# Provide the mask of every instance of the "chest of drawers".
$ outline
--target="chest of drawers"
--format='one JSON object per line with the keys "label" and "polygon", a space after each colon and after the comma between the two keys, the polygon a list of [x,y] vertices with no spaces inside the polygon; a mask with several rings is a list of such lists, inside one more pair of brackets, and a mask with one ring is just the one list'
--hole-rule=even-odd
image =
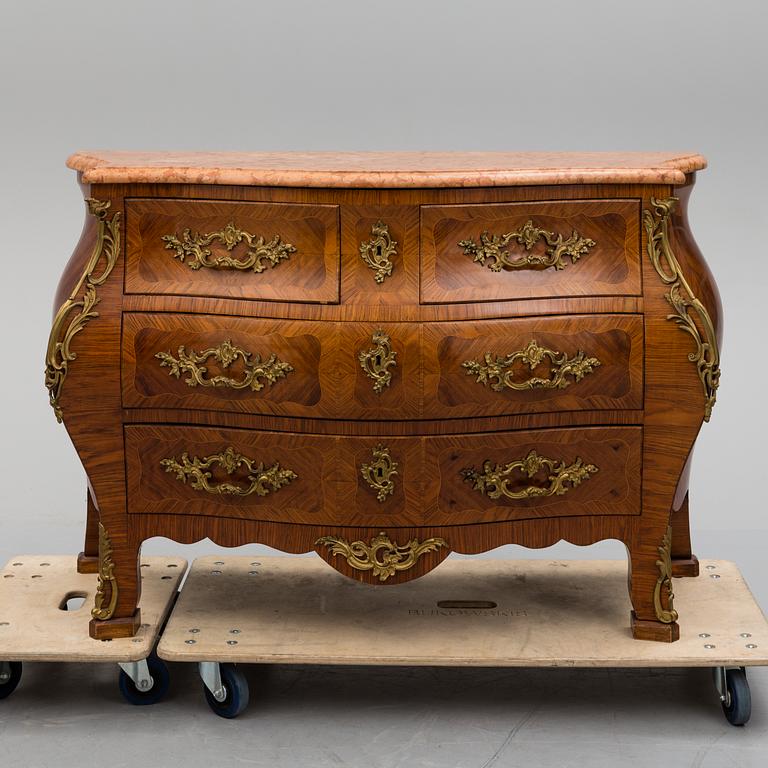
{"label": "chest of drawers", "polygon": [[156,535],[187,543],[207,537],[227,547],[256,541],[293,553],[314,551],[345,575],[377,585],[395,585],[433,570],[450,552],[479,553],[509,543],[542,548],[562,539],[583,545],[614,537],[628,546],[632,631],[637,638],[671,641],[679,637],[671,577],[697,575],[688,526],[688,459],[702,421],[709,420],[719,380],[720,305],[715,285],[689,231],[685,206],[702,157],[655,154],[149,154],[110,152],[72,155],[88,209],[83,235],[61,279],[46,361],[46,383],[55,413],[68,430],[88,476],[86,542],[78,567],[100,573],[90,633],[99,639],[131,635],[139,625],[140,543]]}

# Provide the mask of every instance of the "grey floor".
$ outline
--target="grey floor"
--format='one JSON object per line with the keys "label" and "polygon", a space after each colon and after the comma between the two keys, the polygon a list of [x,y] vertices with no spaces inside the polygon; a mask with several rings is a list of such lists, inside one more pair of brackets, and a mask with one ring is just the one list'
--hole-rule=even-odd
{"label": "grey floor", "polygon": [[[171,664],[172,688],[166,700],[153,707],[133,707],[123,702],[116,688],[116,668],[110,665],[27,664],[19,690],[0,704],[0,766],[18,768],[118,766],[269,766],[273,768],[348,766],[355,768],[457,768],[637,766],[748,767],[768,766],[768,668],[749,670],[753,702],[753,718],[745,728],[732,728],[723,718],[707,669],[644,670],[525,670],[355,667],[244,667],[251,686],[251,706],[238,720],[226,721],[214,716],[206,706],[194,667]],[[764,537],[716,533],[698,536],[699,555],[737,560],[763,607],[768,600]],[[606,556],[606,550],[572,549],[555,551],[559,557]],[[495,554],[520,557],[522,551],[506,549]],[[217,551],[210,544],[201,551]]]}

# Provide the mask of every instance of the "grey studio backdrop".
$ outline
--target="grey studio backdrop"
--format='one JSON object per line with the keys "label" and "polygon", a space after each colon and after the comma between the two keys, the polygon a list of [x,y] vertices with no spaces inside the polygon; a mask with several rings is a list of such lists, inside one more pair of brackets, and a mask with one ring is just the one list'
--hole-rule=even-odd
{"label": "grey studio backdrop", "polygon": [[[721,388],[712,421],[704,427],[695,450],[691,496],[694,549],[700,555],[737,560],[764,607],[768,602],[765,429],[768,374],[764,321],[768,293],[767,216],[768,57],[765,46],[766,13],[764,2],[582,0],[578,2],[420,2],[416,0],[305,2],[134,0],[128,3],[0,1],[0,201],[2,257],[0,412],[0,559],[19,553],[75,553],[81,548],[85,515],[85,477],[64,428],[56,423],[43,384],[43,361],[57,280],[78,239],[85,213],[75,174],[64,167],[65,157],[76,149],[355,150],[678,150],[704,153],[711,166],[699,174],[690,209],[693,231],[718,282],[725,311]],[[584,549],[563,543],[540,553],[507,546],[489,556],[624,557],[623,545],[608,542]],[[144,552],[196,554],[220,551],[209,541],[185,548],[163,539],[146,543]],[[256,545],[243,548],[248,553],[268,551]]]}

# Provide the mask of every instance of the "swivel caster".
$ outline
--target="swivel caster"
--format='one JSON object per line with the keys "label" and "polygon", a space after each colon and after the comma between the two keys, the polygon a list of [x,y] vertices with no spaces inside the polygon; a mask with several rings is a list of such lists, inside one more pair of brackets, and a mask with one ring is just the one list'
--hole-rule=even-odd
{"label": "swivel caster", "polygon": [[744,667],[732,668],[718,667],[713,670],[715,679],[715,685],[720,696],[724,714],[729,723],[735,726],[744,726],[751,717],[751,694]]}
{"label": "swivel caster", "polygon": [[249,701],[249,689],[248,684],[242,672],[235,664],[211,662],[199,662],[199,669],[204,685],[204,692],[208,705],[215,714],[221,717],[229,719],[235,718],[245,710]]}
{"label": "swivel caster", "polygon": [[153,654],[146,659],[136,662],[120,663],[119,689],[125,700],[132,705],[150,705],[159,702],[167,693],[170,682],[169,672],[166,663]]}
{"label": "swivel caster", "polygon": [[11,695],[18,685],[22,675],[22,662],[8,662],[0,661],[0,699],[4,699]]}

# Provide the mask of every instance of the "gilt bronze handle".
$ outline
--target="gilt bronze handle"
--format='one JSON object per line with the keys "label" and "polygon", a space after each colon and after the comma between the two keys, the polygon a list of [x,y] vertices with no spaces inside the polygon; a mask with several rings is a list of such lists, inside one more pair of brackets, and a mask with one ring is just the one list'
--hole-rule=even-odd
{"label": "gilt bronze handle", "polygon": [[[510,499],[524,499],[563,495],[598,471],[598,467],[592,464],[585,464],[578,456],[571,465],[548,458],[539,456],[535,450],[531,450],[524,459],[513,461],[504,465],[494,464],[489,460],[484,461],[481,473],[471,467],[461,471],[464,480],[472,483],[474,489],[492,499],[497,499],[503,496]],[[531,479],[541,471],[547,472],[548,476],[545,485],[531,485],[516,489],[515,476],[521,474]]]}
{"label": "gilt bronze handle", "polygon": [[[503,358],[488,352],[484,355],[483,361],[469,360],[463,362],[462,367],[466,369],[467,375],[475,375],[477,383],[488,385],[495,391],[500,392],[507,388],[519,391],[533,389],[564,389],[572,383],[580,381],[602,363],[596,357],[587,357],[584,351],[580,350],[570,359],[566,353],[539,346],[535,340],[531,340],[524,349],[512,353]],[[527,365],[531,373],[546,360],[550,362],[550,369],[547,377],[532,376],[521,381],[515,381],[514,363]]]}
{"label": "gilt bronze handle", "polygon": [[[486,265],[493,271],[545,268],[563,269],[566,265],[563,256],[569,256],[574,264],[596,244],[592,239],[582,237],[575,229],[567,240],[563,235],[543,229],[535,225],[532,220],[528,220],[520,229],[500,235],[482,231],[479,245],[471,238],[462,240],[457,244],[464,249],[464,253],[474,257],[474,262]],[[510,255],[507,246],[513,241],[523,246],[525,253],[517,258]],[[540,239],[546,243],[545,254],[535,254],[530,252]]]}
{"label": "gilt bronze handle", "polygon": [[[277,491],[298,477],[291,469],[284,469],[277,463],[267,469],[262,462],[257,463],[235,451],[233,447],[228,447],[224,452],[200,458],[196,456],[191,457],[185,451],[179,459],[173,458],[163,458],[160,463],[167,472],[175,473],[176,479],[186,484],[189,479],[191,488],[215,495],[249,496],[253,494],[264,496]],[[230,477],[237,469],[244,468],[248,473],[247,480],[248,484],[244,486],[228,481],[210,483],[213,477],[211,468],[219,465]]]}
{"label": "gilt bronze handle", "polygon": [[[193,349],[187,350],[185,346],[179,346],[176,358],[169,351],[156,353],[155,357],[160,360],[160,366],[169,368],[168,374],[179,379],[182,372],[190,375],[184,380],[189,387],[226,387],[237,390],[244,389],[259,391],[264,388],[265,382],[271,386],[279,379],[283,378],[295,369],[289,363],[281,361],[273,354],[263,362],[260,355],[251,353],[240,347],[232,344],[231,340],[226,340],[217,346],[197,352]],[[238,379],[221,374],[209,376],[207,363],[209,359],[216,361],[225,371],[238,360],[242,360],[244,370]]]}
{"label": "gilt bronze handle", "polygon": [[[166,249],[174,251],[174,257],[185,263],[193,270],[204,268],[216,269],[249,270],[256,273],[261,273],[268,267],[275,267],[297,250],[294,245],[282,241],[280,235],[276,234],[271,241],[266,242],[263,236],[257,236],[239,228],[232,221],[221,230],[209,233],[192,232],[188,227],[184,229],[180,239],[175,233],[162,236]],[[209,246],[216,241],[224,245],[226,252],[214,257]],[[230,255],[237,245],[243,242],[248,246],[241,259]]]}

